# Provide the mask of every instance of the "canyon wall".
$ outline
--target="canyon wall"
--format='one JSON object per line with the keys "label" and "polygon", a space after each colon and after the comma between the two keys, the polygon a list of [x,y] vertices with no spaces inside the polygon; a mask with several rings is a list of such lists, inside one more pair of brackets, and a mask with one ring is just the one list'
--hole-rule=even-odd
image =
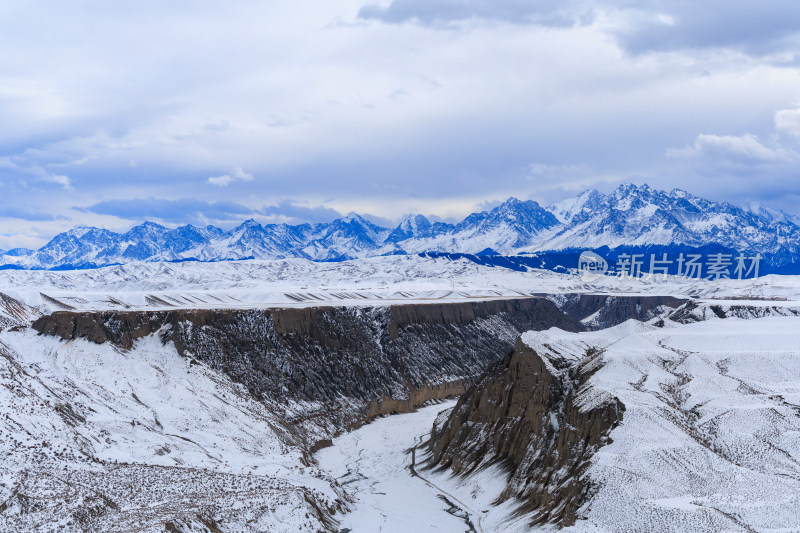
{"label": "canyon wall", "polygon": [[68,340],[83,338],[96,343],[110,343],[122,349],[131,349],[138,338],[158,334],[164,343],[173,343],[181,355],[224,373],[245,387],[254,398],[287,408],[286,415],[291,422],[320,424],[328,432],[353,426],[354,420],[362,421],[381,414],[410,410],[426,401],[463,393],[474,378],[508,352],[521,332],[556,327],[569,331],[580,331],[583,325],[547,299],[539,297],[455,303],[408,304],[376,307],[318,307],[244,310],[228,309],[213,310],[57,312],[39,318],[32,325],[38,332]]}

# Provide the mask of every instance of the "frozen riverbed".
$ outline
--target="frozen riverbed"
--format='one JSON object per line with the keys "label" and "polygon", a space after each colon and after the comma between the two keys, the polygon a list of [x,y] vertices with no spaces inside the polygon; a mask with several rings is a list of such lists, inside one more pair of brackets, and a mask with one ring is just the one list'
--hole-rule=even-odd
{"label": "frozen riverbed", "polygon": [[352,506],[352,511],[342,518],[341,531],[366,532],[388,532],[431,531],[450,532],[481,531],[473,510],[466,508],[450,494],[434,487],[421,478],[413,475],[411,469],[411,450],[422,436],[427,436],[438,413],[454,405],[455,400],[419,409],[414,413],[392,416],[380,419],[336,439],[333,446],[322,450],[316,455],[321,467],[337,478],[357,500]]}
{"label": "frozen riverbed", "polygon": [[[522,340],[548,361],[581,361],[591,349],[602,356],[592,375],[577,394],[583,407],[616,396],[625,407],[624,417],[607,444],[597,450],[584,474],[594,487],[591,499],[580,509],[580,518],[567,530],[595,533],[633,531],[691,532],[742,531],[798,532],[800,521],[798,498],[800,491],[800,369],[798,321],[796,317],[773,317],[750,320],[716,318],[691,325],[627,323],[597,332],[569,333],[554,329],[522,335]],[[453,402],[425,408],[414,414],[386,417],[336,440],[333,447],[319,452],[320,466],[339,480],[356,500],[340,527],[357,533],[379,531],[513,532],[530,531],[531,515],[515,515],[514,501],[493,506],[510,477],[496,465],[476,470],[466,477],[422,469],[426,456],[423,446],[415,449],[418,477],[413,477],[409,450],[426,438],[438,413]]]}

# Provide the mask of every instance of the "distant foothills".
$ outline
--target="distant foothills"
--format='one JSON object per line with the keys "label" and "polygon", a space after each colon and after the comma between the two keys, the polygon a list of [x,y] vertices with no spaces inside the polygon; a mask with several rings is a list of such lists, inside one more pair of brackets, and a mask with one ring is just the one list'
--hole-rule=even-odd
{"label": "distant foothills", "polygon": [[172,229],[147,221],[122,234],[95,227],[78,227],[60,234],[38,250],[16,249],[0,253],[0,269],[62,269],[89,268],[143,261],[213,261],[300,258],[316,261],[335,261],[389,255],[420,254],[449,257],[466,257],[478,262],[521,269],[529,267],[560,269],[573,267],[581,250],[595,250],[611,258],[622,253],[675,253],[687,251],[761,254],[764,258],[764,272],[800,273],[800,220],[784,212],[765,209],[746,209],[729,203],[710,201],[677,189],[669,192],[625,183],[607,195],[591,189],[572,198],[544,208],[534,201],[511,198],[489,211],[473,213],[455,225],[431,220],[422,215],[410,216],[394,228],[383,228],[355,214],[326,223],[304,224],[262,224],[250,219],[229,232],[214,226],[198,227],[187,225]]}

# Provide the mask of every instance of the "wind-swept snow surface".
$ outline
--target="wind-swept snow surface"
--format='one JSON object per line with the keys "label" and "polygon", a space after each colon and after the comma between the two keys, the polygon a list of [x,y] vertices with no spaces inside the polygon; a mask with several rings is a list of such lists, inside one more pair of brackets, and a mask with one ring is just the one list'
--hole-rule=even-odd
{"label": "wind-swept snow surface", "polygon": [[438,413],[452,406],[454,401],[431,405],[413,413],[383,418],[334,440],[333,446],[319,451],[316,456],[321,468],[328,470],[355,498],[352,511],[343,517],[341,526],[355,532],[399,533],[432,531],[455,532],[479,531],[477,515],[472,509],[468,509],[450,494],[428,483],[412,469],[412,450],[427,434]]}
{"label": "wind-swept snow surface", "polygon": [[577,521],[574,531],[658,531],[665,532],[708,531],[800,531],[800,326],[797,318],[765,318],[753,320],[717,319],[692,325],[657,328],[630,322],[603,332],[588,334],[530,334],[523,337],[535,349],[549,349],[578,354],[591,345],[604,350],[603,364],[580,395],[587,408],[607,395],[616,395],[627,408],[621,425],[611,433],[613,443],[600,449],[587,475],[599,489],[585,511],[586,521]]}
{"label": "wind-swept snow surface", "polygon": [[604,276],[587,284],[580,276],[535,269],[523,272],[500,267],[481,266],[466,259],[453,260],[418,256],[391,256],[333,263],[318,263],[301,259],[207,263],[140,263],[77,271],[0,271],[0,292],[47,312],[62,310],[110,310],[211,308],[302,307],[326,305],[371,305],[404,302],[449,301],[469,301],[477,299],[502,299],[546,293],[552,294],[571,293],[643,294],[686,296],[703,299],[770,300],[770,306],[800,305],[800,276],[767,276],[753,280],[683,280],[672,277],[637,280]]}
{"label": "wind-swept snow surface", "polygon": [[[610,432],[610,441],[595,452],[586,471],[576,473],[589,491],[568,531],[591,533],[641,531],[676,532],[800,532],[800,326],[798,318],[774,317],[749,320],[714,318],[701,323],[680,325],[666,321],[662,327],[631,321],[603,331],[587,333],[568,333],[554,329],[523,334],[522,339],[544,362],[559,362],[561,373],[590,365],[594,373],[575,393],[574,405],[583,413],[617,398],[625,407],[620,424]],[[487,480],[509,479],[491,468],[457,478],[438,473],[437,483],[458,495],[468,504],[482,510]],[[497,532],[520,523],[507,510],[488,507],[483,522],[485,530],[497,523]],[[547,475],[548,463],[536,464],[537,450],[528,449],[525,456],[514,461],[530,469],[529,476]],[[465,426],[459,436],[462,440],[481,433],[481,428]],[[489,449],[501,448],[509,442],[494,442]],[[541,510],[534,510],[527,520],[541,516]],[[553,438],[558,438],[560,428],[555,424]],[[491,464],[495,458],[487,455],[484,464]],[[515,422],[496,419],[495,424]],[[545,502],[557,508],[559,502]]]}
{"label": "wind-swept snow surface", "polygon": [[[338,305],[339,313],[362,314],[380,304],[508,299],[544,293],[588,328],[599,328],[636,315],[650,324],[630,322],[594,333],[568,333],[558,330],[524,334],[522,340],[543,357],[578,364],[590,350],[597,370],[577,385],[579,410],[618,397],[626,413],[582,472],[592,489],[572,530],[583,532],[661,531],[800,531],[800,317],[800,277],[775,277],[749,281],[681,282],[677,280],[636,281],[604,278],[587,285],[578,276],[483,267],[470,262],[406,256],[324,264],[299,259],[206,264],[135,264],[78,272],[0,272],[0,531],[229,531],[312,531],[348,528],[354,531],[483,531],[527,531],[531,515],[513,516],[519,502],[511,497],[500,507],[491,504],[509,484],[503,464],[494,464],[463,477],[417,468],[418,478],[408,468],[413,456],[418,466],[427,459],[420,436],[428,434],[441,404],[407,416],[384,418],[336,440],[334,447],[317,452],[322,468],[313,464],[308,450],[318,448],[302,423],[293,423],[267,398],[262,401],[194,353],[179,352],[161,321],[131,345],[95,344],[77,336],[40,336],[30,327],[36,319],[60,310],[79,319],[130,312],[182,316],[180,311],[239,309],[230,323],[237,324],[250,310]],[[442,328],[433,347],[464,369],[463,334]],[[356,377],[364,352],[342,335],[341,357],[348,357]],[[503,329],[486,320],[488,341],[513,340],[524,327]],[[676,309],[658,304],[661,295],[683,296]],[[433,383],[445,377],[442,364],[425,369]],[[198,338],[206,339],[212,325],[197,321]],[[646,309],[637,295],[657,295]],[[274,385],[274,376],[243,373]],[[314,416],[326,414],[325,405],[312,404]],[[300,362],[308,365],[307,351],[297,351]],[[268,358],[257,341],[253,353]],[[566,427],[555,417],[554,431]]]}
{"label": "wind-swept snow surface", "polygon": [[309,466],[292,428],[272,413],[267,406],[250,398],[243,389],[222,375],[179,355],[172,344],[162,345],[156,335],[140,340],[130,352],[81,340],[66,343],[25,330],[0,332],[0,455],[0,531],[163,531],[170,523],[175,531],[317,531],[329,524],[329,511],[339,506],[337,490],[320,470]]}

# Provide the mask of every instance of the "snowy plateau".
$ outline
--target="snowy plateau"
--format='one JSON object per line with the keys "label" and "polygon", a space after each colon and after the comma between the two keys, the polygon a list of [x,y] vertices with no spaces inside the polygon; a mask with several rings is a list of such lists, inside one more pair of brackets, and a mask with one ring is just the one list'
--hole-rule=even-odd
{"label": "snowy plateau", "polygon": [[[0,270],[0,531],[219,532],[465,532],[562,530],[580,532],[799,532],[800,523],[800,277],[771,275],[751,280],[616,279],[610,276],[588,283],[576,275],[533,269],[524,272],[452,258],[393,255],[335,262],[316,262],[303,258],[217,262],[140,262],[82,270]],[[553,228],[577,217],[575,204],[553,214]]]}

